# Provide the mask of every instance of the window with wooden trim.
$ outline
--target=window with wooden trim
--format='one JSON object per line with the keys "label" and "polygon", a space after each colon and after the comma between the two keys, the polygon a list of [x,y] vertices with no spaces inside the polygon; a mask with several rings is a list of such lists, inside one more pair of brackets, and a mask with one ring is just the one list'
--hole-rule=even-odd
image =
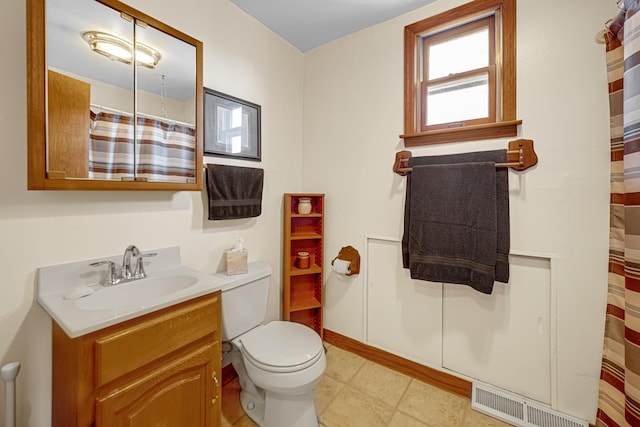
{"label": "window with wooden trim", "polygon": [[407,146],[513,136],[517,135],[517,126],[522,122],[515,119],[515,0],[477,0],[405,27],[405,134],[401,135]]}

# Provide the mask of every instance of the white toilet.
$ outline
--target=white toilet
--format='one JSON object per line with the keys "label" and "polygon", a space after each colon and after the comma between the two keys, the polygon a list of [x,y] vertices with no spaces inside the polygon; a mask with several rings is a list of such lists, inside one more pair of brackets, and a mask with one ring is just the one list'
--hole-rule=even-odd
{"label": "white toilet", "polygon": [[222,286],[222,342],[231,342],[231,351],[224,357],[229,357],[238,375],[242,390],[240,396],[243,409],[252,420],[262,427],[318,427],[313,390],[327,367],[322,340],[316,332],[309,327],[294,322],[274,321],[262,325],[266,311],[271,267],[266,262],[256,262],[248,264],[248,273],[231,276],[221,273],[227,283]]}

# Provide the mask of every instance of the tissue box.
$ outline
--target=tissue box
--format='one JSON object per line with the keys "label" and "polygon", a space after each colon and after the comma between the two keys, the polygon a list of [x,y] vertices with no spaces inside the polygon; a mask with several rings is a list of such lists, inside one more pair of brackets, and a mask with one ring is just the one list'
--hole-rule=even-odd
{"label": "tissue box", "polygon": [[248,254],[248,249],[241,249],[239,250],[228,250],[225,252],[226,256],[226,271],[227,275],[243,274],[248,272],[247,262]]}

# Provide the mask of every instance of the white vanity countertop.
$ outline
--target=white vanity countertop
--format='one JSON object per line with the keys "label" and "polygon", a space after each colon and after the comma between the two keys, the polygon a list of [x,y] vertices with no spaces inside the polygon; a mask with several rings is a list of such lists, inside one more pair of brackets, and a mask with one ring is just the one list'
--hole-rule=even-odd
{"label": "white vanity countertop", "polygon": [[178,246],[156,250],[144,251],[144,253],[155,252],[155,257],[143,259],[148,279],[171,276],[192,276],[195,283],[185,288],[147,300],[143,298],[132,298],[125,304],[116,308],[94,309],[83,309],[79,303],[84,298],[68,299],[71,290],[91,288],[97,289],[93,295],[96,300],[102,290],[123,286],[135,287],[136,283],[147,279],[141,279],[105,287],[97,284],[106,273],[106,266],[90,267],[89,263],[106,260],[112,261],[119,265],[122,261],[122,254],[89,260],[39,268],[36,277],[36,293],[38,302],[70,338],[75,338],[101,329],[151,312],[210,293],[222,288],[227,281],[223,275],[214,275],[191,269],[180,264],[180,252]]}

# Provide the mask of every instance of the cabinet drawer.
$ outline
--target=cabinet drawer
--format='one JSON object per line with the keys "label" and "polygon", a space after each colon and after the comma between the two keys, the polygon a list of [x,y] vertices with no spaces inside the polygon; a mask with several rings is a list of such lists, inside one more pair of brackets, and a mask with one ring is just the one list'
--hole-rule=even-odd
{"label": "cabinet drawer", "polygon": [[139,320],[135,319],[123,325],[108,335],[97,339],[95,344],[96,377],[97,387],[105,384],[123,375],[147,364],[217,331],[220,317],[219,304],[220,292],[216,293],[177,305],[164,310],[154,315],[146,316]]}

